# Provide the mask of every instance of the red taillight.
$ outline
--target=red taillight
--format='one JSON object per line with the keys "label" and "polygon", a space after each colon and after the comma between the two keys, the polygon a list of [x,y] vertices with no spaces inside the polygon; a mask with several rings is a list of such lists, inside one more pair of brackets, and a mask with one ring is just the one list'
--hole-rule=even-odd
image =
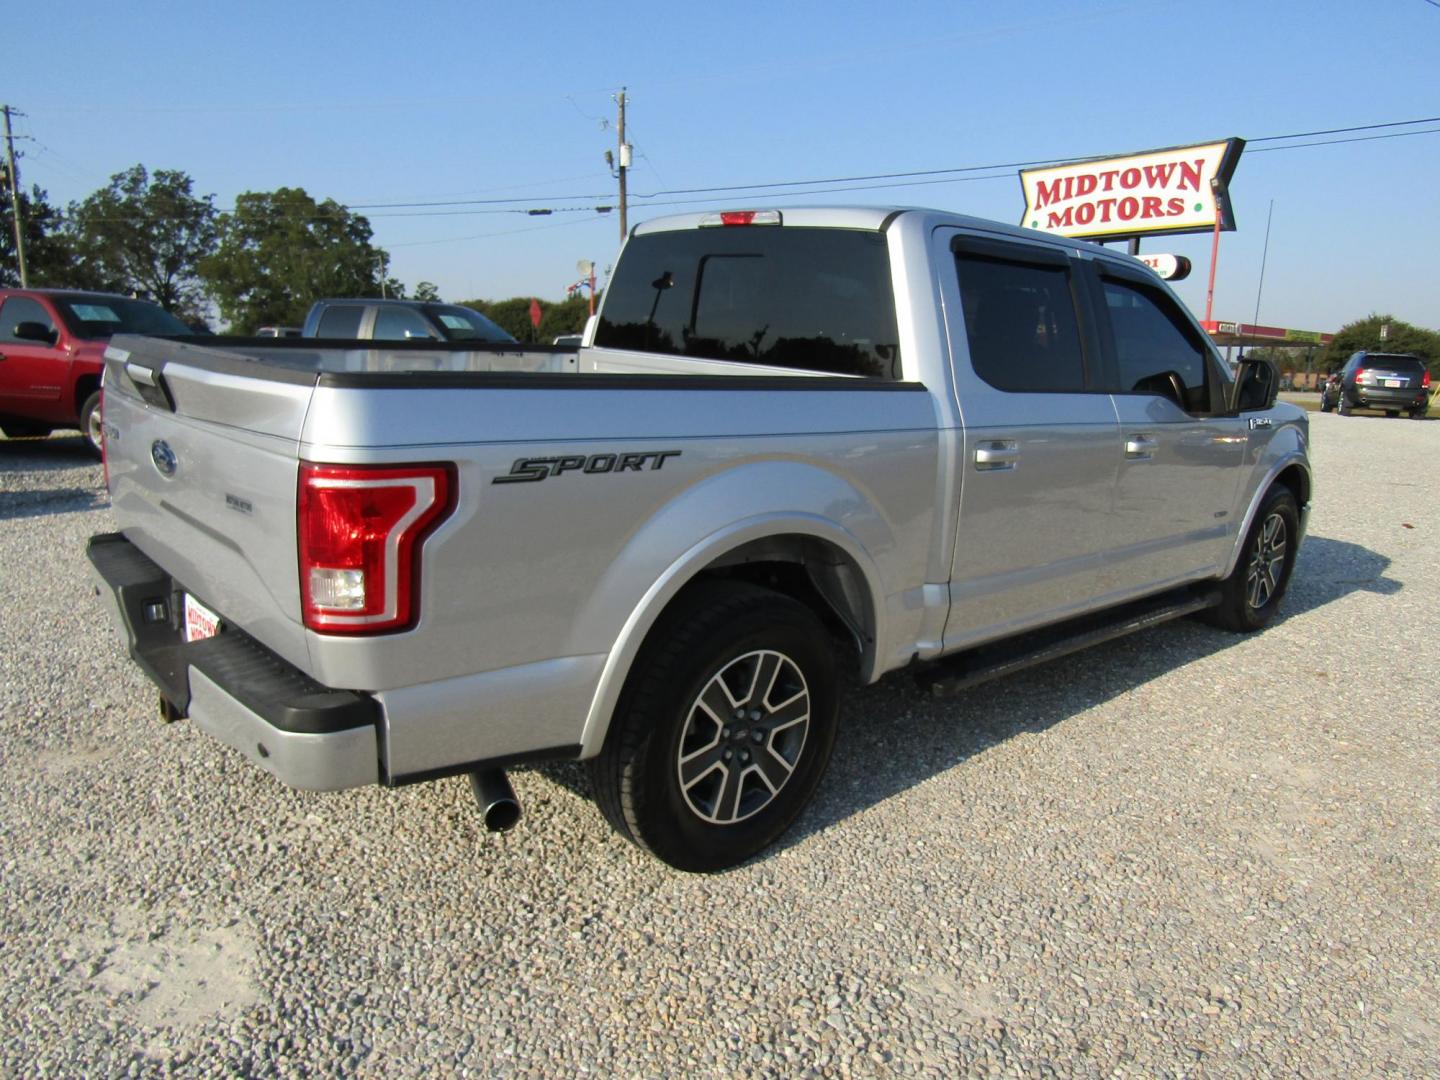
{"label": "red taillight", "polygon": [[743,226],[752,224],[755,218],[755,211],[742,211],[738,212],[721,212],[721,222],[725,226]]}
{"label": "red taillight", "polygon": [[1423,374],[1422,383],[1422,388],[1429,388],[1431,385],[1431,374],[1427,367]]}
{"label": "red taillight", "polygon": [[301,464],[297,504],[297,530],[303,622],[308,629],[334,634],[368,634],[412,627],[418,615],[419,546],[425,537],[454,509],[455,483],[453,466],[438,464],[377,467]]}
{"label": "red taillight", "polygon": [[1355,370],[1354,377],[1356,383],[1360,383],[1364,379],[1362,378],[1366,373],[1366,369],[1360,367]]}

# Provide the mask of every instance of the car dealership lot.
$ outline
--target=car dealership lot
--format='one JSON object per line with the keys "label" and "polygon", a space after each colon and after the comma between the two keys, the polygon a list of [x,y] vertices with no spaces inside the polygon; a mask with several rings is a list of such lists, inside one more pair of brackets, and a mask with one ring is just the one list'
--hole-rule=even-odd
{"label": "car dealership lot", "polygon": [[586,797],[582,769],[564,766],[513,775],[527,817],[508,835],[485,834],[464,781],[323,795],[291,792],[186,724],[160,725],[150,685],[126,659],[87,580],[84,539],[112,527],[99,472],[76,437],[0,443],[0,644],[5,656],[0,692],[0,887],[5,919],[0,1074],[162,1072],[185,1065],[197,1073],[410,1075],[428,1067],[469,1074],[873,1075],[970,1072],[1155,1075],[1426,1073],[1440,1072],[1440,810],[1440,491],[1440,423],[1312,414],[1317,505],[1281,622],[1243,639],[1186,620],[949,699],[932,702],[902,677],[848,696],[837,754],[816,803],[774,851],[714,878],[677,874],[612,835]]}

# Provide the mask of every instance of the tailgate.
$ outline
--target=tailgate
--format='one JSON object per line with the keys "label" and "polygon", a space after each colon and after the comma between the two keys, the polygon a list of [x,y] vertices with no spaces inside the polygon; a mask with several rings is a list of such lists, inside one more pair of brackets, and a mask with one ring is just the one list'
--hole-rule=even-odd
{"label": "tailgate", "polygon": [[240,627],[298,667],[308,668],[308,654],[301,622],[295,527],[298,441],[315,382],[315,372],[265,364],[222,350],[153,339],[116,337],[106,353],[104,420],[112,508],[125,536],[224,621]]}

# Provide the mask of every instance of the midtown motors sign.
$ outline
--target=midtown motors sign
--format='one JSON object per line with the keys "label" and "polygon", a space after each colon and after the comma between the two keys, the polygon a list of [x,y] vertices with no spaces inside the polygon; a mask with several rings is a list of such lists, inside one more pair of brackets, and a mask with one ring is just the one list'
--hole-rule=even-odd
{"label": "midtown motors sign", "polygon": [[1154,151],[1020,171],[1026,206],[1021,226],[1071,237],[1095,239],[1117,239],[1150,235],[1204,232],[1215,229],[1218,187],[1221,229],[1231,232],[1235,227],[1226,191],[1245,141],[1234,138],[1220,142]]}

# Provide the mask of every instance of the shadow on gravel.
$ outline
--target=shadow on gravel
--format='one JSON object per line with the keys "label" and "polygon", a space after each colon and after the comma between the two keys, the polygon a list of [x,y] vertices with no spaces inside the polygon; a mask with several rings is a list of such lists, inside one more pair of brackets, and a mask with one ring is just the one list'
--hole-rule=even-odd
{"label": "shadow on gravel", "polygon": [[5,520],[91,511],[108,506],[108,498],[102,488],[68,488],[16,491],[0,491],[0,520]]}
{"label": "shadow on gravel", "polygon": [[[953,697],[931,698],[901,671],[870,687],[850,686],[842,695],[839,735],[830,768],[811,805],[786,835],[751,862],[760,862],[853,815],[866,810],[1020,734],[1043,731],[1193,662],[1221,652],[1245,638],[1184,618],[981,686]],[[1385,576],[1391,559],[1361,546],[1311,534],[1305,542],[1278,620],[1262,633],[1282,632],[1286,619],[1320,608],[1356,590],[1392,595],[1404,585]],[[586,799],[592,798],[587,771],[579,764],[539,765],[538,772]]]}
{"label": "shadow on gravel", "polygon": [[18,439],[0,438],[0,472],[43,472],[88,467],[98,467],[100,463],[79,433],[73,435]]}

